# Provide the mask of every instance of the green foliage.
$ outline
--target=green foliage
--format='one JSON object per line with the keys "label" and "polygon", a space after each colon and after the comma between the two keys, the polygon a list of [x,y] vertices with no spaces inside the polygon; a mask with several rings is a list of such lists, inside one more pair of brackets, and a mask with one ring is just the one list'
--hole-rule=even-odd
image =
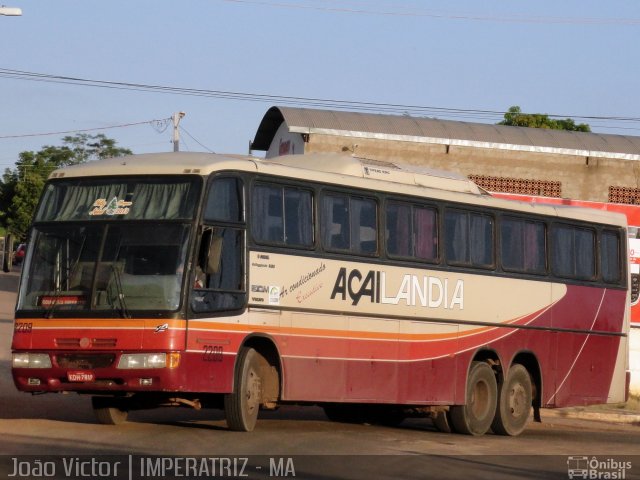
{"label": "green foliage", "polygon": [[59,167],[81,163],[88,161],[120,156],[133,153],[128,149],[116,147],[116,141],[101,134],[94,135],[80,134],[76,136],[67,136],[62,139],[64,146],[44,146],[39,152],[25,151],[20,153],[15,169],[6,169],[0,184],[0,221],[9,232],[14,234],[19,239],[25,239],[34,212],[45,182],[52,171]]}
{"label": "green foliage", "polygon": [[546,114],[532,114],[522,113],[520,106],[512,106],[504,115],[504,120],[497,123],[500,125],[519,126],[523,127],[540,128],[586,132],[591,132],[589,124],[576,124],[574,120],[569,118],[565,119],[552,119]]}

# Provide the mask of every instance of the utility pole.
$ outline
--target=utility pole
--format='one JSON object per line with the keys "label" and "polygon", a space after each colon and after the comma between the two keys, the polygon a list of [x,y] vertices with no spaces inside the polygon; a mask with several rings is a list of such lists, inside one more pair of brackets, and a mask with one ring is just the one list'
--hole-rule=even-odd
{"label": "utility pole", "polygon": [[9,16],[20,16],[22,15],[22,11],[20,8],[8,7],[1,5],[0,8],[0,15]]}
{"label": "utility pole", "polygon": [[177,112],[172,115],[173,123],[173,152],[179,152],[179,124],[181,119],[186,115],[185,112]]}

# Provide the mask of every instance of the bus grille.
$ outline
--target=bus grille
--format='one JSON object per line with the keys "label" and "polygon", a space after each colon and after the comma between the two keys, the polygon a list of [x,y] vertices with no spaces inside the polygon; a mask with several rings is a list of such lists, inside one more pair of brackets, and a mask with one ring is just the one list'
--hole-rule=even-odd
{"label": "bus grille", "polygon": [[56,355],[56,358],[58,366],[63,368],[82,369],[106,368],[112,365],[115,359],[115,354],[81,354],[72,353],[68,354],[60,354]]}

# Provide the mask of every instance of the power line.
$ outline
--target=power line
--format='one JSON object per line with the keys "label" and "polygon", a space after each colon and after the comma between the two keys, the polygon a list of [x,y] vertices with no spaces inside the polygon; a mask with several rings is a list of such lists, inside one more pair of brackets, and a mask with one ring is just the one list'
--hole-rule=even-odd
{"label": "power line", "polygon": [[1,135],[0,139],[22,138],[44,136],[59,135],[85,132],[103,130],[128,127],[147,124],[155,126],[171,120],[169,119],[162,119],[160,120],[152,120],[141,122],[123,124],[92,128],[71,130],[64,131],[35,133],[11,135]]}
{"label": "power line", "polygon": [[[385,10],[359,7],[349,8],[343,6],[337,7],[281,2],[254,0],[218,0],[228,3],[255,5],[278,8],[321,11],[333,13],[403,17],[420,17],[436,19],[492,22],[507,23],[548,24],[600,25],[627,25],[631,26],[640,25],[640,18],[599,18],[577,17],[557,17],[514,15],[490,15],[463,13],[440,12],[399,6],[404,10],[398,10],[395,6],[384,6]],[[350,2],[341,2],[342,5]]]}
{"label": "power line", "polygon": [[[168,94],[239,100],[294,106],[383,113],[404,114],[415,116],[432,116],[436,115],[447,118],[479,118],[495,120],[502,120],[506,111],[454,108],[387,103],[355,101],[279,95],[192,88],[100,80],[82,78],[0,68],[0,78],[7,78],[17,80],[37,81],[124,90],[143,91]],[[546,114],[552,118],[571,118],[590,121],[596,120],[612,122],[640,122],[640,117],[553,114]]]}
{"label": "power line", "polygon": [[216,153],[203,144],[198,140],[191,134],[181,125],[179,127],[182,132],[183,132],[193,140],[199,145],[206,150],[211,153]]}

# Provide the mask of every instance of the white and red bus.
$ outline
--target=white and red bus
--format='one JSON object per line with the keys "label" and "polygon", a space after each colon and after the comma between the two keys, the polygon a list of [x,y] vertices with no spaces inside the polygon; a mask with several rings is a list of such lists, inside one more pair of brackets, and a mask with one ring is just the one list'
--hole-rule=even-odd
{"label": "white and red bus", "polygon": [[628,351],[629,307],[625,216],[588,209],[528,204],[493,198],[460,176],[341,155],[298,155],[269,159],[209,154],[177,153],[125,157],[64,168],[52,173],[34,217],[16,309],[12,369],[15,386],[23,392],[76,392],[91,396],[100,422],[118,424],[134,409],[179,405],[224,408],[230,429],[248,431],[254,429],[259,410],[289,403],[322,405],[330,418],[398,423],[407,414],[432,414],[438,429],[476,435],[490,431],[513,436],[523,431],[532,411],[539,420],[539,408],[623,402],[628,391]]}

